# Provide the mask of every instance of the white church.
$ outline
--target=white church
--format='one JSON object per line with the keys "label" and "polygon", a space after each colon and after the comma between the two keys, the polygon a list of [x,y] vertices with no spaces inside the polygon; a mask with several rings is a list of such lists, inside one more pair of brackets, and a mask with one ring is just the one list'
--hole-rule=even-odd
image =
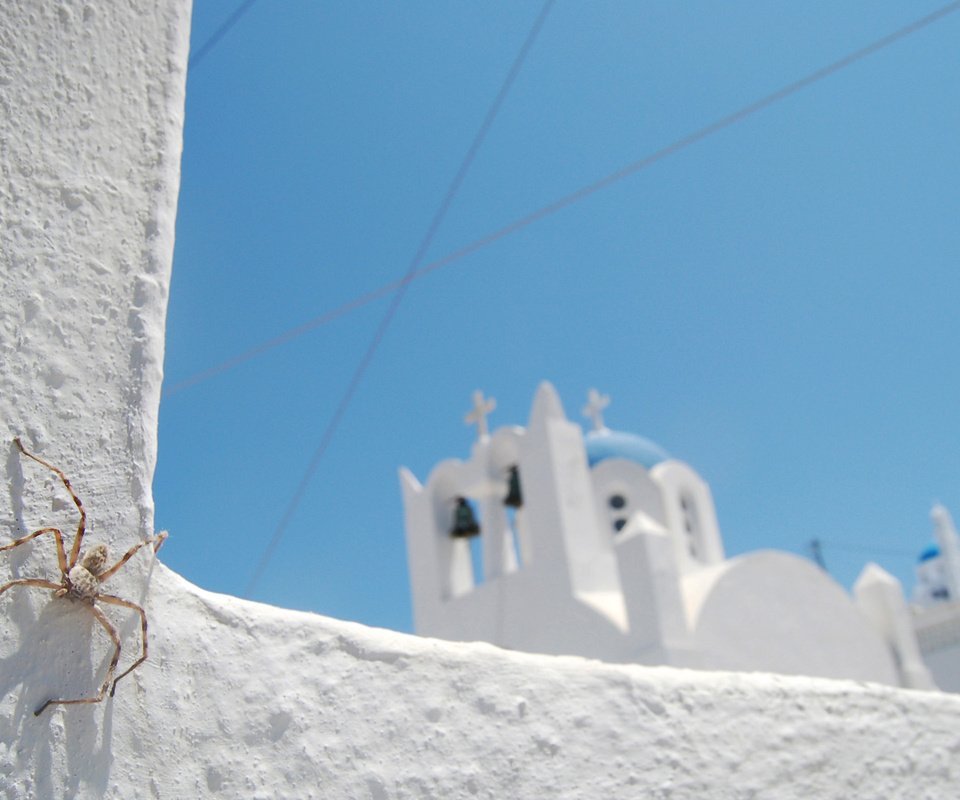
{"label": "white church", "polygon": [[939,545],[922,559],[916,603],[907,605],[899,582],[875,564],[867,565],[856,584],[853,597],[814,563],[792,554],[767,550],[727,559],[710,488],[696,471],[646,438],[606,428],[601,414],[609,399],[592,390],[584,414],[594,419],[591,432],[568,420],[553,385],[544,382],[538,389],[526,428],[511,426],[488,431],[486,418],[495,404],[477,392],[468,422],[477,423],[479,434],[468,461],[446,460],[437,465],[423,484],[407,469],[400,469],[416,633],[459,641],[484,640],[505,648],[551,654],[575,654],[608,661],[722,670],[758,671],[862,680],[912,688],[960,690],[960,545],[946,510],[934,509]]}
{"label": "white church", "polygon": [[917,569],[917,582],[912,595],[911,618],[923,659],[930,670],[937,686],[945,691],[960,692],[960,539],[949,512],[937,503],[931,512],[935,542],[921,552]]}

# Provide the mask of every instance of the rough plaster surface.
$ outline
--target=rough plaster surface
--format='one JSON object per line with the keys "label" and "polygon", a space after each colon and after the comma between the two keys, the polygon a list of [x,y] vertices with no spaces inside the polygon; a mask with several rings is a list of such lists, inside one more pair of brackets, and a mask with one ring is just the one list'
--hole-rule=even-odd
{"label": "rough plaster surface", "polygon": [[[720,673],[606,664],[579,658],[510,653],[489,645],[440,642],[257,604],[199,590],[158,564],[151,578],[148,608],[154,619],[151,659],[110,705],[60,710],[37,721],[31,710],[49,686],[43,674],[4,700],[0,768],[7,797],[224,798],[337,798],[353,800],[491,798],[878,798],[952,798],[960,781],[960,697],[847,682],[756,674]],[[99,668],[107,646],[99,641],[91,648]]]}
{"label": "rough plaster surface", "polygon": [[[843,682],[607,665],[580,659],[515,654],[484,645],[441,643],[246,602],[198,590],[144,555],[111,580],[111,591],[143,601],[150,616],[151,658],[121,685],[115,698],[99,705],[33,710],[51,695],[92,693],[109,659],[109,643],[83,607],[36,590],[16,589],[0,598],[0,790],[3,798],[414,798],[611,797],[945,798],[960,785],[960,698]],[[43,524],[72,529],[77,514],[54,479],[11,448],[12,435],[68,471],[90,512],[90,538],[119,551],[152,532],[151,480],[155,454],[165,306],[172,248],[189,12],[187,0],[87,3],[23,0],[5,3],[0,22],[0,534],[6,542]],[[52,543],[41,540],[0,556],[0,578],[56,574]],[[117,614],[127,654],[136,649],[137,620]]]}
{"label": "rough plaster surface", "polygon": [[[159,706],[191,711],[182,722],[183,739],[197,744],[197,758],[158,778],[178,796],[216,790],[233,797],[297,796],[325,798],[614,797],[944,797],[945,788],[960,786],[960,699],[842,683],[755,675],[724,675],[635,667],[617,667],[580,659],[511,654],[489,646],[441,643],[241,602],[199,591],[161,569],[154,586],[154,601],[180,618],[204,620],[209,632],[191,641],[158,642],[164,652],[144,679],[151,697],[170,698]],[[171,747],[166,763],[182,759],[182,748]],[[214,689],[207,664],[217,665]]]}
{"label": "rough plaster surface", "polygon": [[45,476],[21,465],[11,444],[13,434],[83,481],[83,499],[95,515],[99,538],[117,550],[152,532],[153,516],[151,493],[163,351],[163,324],[172,253],[179,170],[190,4],[184,0],[138,3],[54,2],[50,0],[6,0],[0,14],[0,390],[0,465],[7,502],[0,504],[0,524],[7,533],[39,521],[20,506],[24,481],[33,506],[51,502]]}

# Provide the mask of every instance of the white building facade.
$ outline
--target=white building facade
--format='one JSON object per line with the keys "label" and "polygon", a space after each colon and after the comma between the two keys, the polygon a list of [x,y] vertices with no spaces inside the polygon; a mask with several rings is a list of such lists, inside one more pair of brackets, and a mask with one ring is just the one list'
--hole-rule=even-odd
{"label": "white building facade", "polygon": [[911,620],[922,656],[938,687],[947,691],[960,692],[960,539],[950,514],[943,506],[936,504],[931,512],[935,542],[921,553],[916,571],[917,579],[912,598]]}
{"label": "white building facade", "polygon": [[595,420],[590,433],[567,419],[555,389],[546,382],[538,388],[527,427],[503,427],[487,433],[485,418],[493,406],[478,395],[473,416],[481,430],[468,461],[446,460],[437,465],[423,484],[406,469],[400,469],[416,632],[450,640],[483,640],[511,649],[554,654],[576,654],[608,661],[847,678],[920,688],[934,687],[921,659],[899,583],[873,564],[865,570],[852,597],[812,562],[786,553],[766,551],[726,559],[710,487],[694,469],[642,437],[606,429],[601,414],[607,400],[593,391],[584,413]]}

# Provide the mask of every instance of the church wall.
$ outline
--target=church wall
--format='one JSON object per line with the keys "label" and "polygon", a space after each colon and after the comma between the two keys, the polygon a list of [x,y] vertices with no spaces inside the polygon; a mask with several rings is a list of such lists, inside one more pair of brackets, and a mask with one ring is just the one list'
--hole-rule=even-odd
{"label": "church wall", "polygon": [[695,646],[705,669],[769,670],[784,673],[865,680],[901,685],[887,644],[869,623],[842,587],[809,561],[786,553],[763,551],[738,557],[685,578],[684,589]]}
{"label": "church wall", "polygon": [[666,664],[677,666],[698,666],[699,662],[686,615],[672,537],[668,532],[644,530],[635,526],[637,517],[624,528],[616,543],[616,549],[628,618],[631,660],[637,663]]}
{"label": "church wall", "polygon": [[944,691],[960,693],[960,643],[949,646],[934,651],[924,653],[924,661],[929,669],[935,683],[938,688]]}
{"label": "church wall", "polygon": [[591,479],[596,500],[598,523],[601,531],[613,535],[622,529],[632,515],[639,511],[661,525],[667,523],[661,487],[650,476],[645,468],[628,460],[619,458],[608,458],[591,468]]}
{"label": "church wall", "polygon": [[708,485],[692,468],[680,461],[670,460],[656,465],[651,471],[651,477],[660,485],[663,495],[664,508],[669,529],[675,533],[678,564],[683,568],[695,568],[724,561],[724,551],[712,495]]}
{"label": "church wall", "polygon": [[919,645],[925,662],[929,668],[936,686],[946,691],[960,692],[960,603],[941,603],[922,609],[914,609],[913,616]]}

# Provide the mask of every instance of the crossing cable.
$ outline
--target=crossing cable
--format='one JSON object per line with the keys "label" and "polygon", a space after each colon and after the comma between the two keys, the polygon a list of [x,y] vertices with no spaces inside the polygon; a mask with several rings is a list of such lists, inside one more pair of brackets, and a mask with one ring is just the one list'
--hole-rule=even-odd
{"label": "crossing cable", "polygon": [[397,285],[389,306],[380,322],[372,340],[356,368],[289,503],[286,508],[245,589],[245,596],[250,597],[278,546],[342,420],[397,311],[460,187],[542,28],[555,0],[546,0],[543,5],[479,128],[439,206],[404,276]]}
{"label": "crossing cable", "polygon": [[257,0],[245,0],[214,32],[199,48],[190,55],[188,62],[188,69],[194,69],[252,6]]}
{"label": "crossing cable", "polygon": [[902,548],[888,547],[878,547],[874,545],[863,543],[834,541],[820,539],[820,544],[825,548],[844,552],[866,554],[877,556],[882,556],[882,555],[906,558],[915,558],[918,552]]}
{"label": "crossing cable", "polygon": [[960,9],[960,0],[952,2],[880,39],[843,57],[772,93],[622,168],[490,233],[439,259],[414,269],[402,278],[386,284],[267,340],[219,364],[196,373],[163,390],[164,398],[173,395],[225,372],[274,348],[283,345],[314,329],[327,324],[392,292],[404,289],[410,282],[462,259],[526,227],[576,203],[742,120],[924,28]]}

